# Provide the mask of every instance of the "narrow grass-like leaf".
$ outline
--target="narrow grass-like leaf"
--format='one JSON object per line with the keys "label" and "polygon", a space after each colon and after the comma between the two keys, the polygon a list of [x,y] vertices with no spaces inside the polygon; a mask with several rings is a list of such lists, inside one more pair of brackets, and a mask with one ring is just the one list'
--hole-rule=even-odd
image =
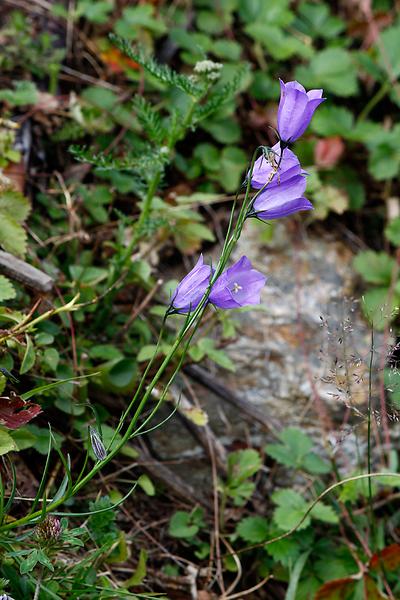
{"label": "narrow grass-like leaf", "polygon": [[49,467],[50,463],[50,457],[52,448],[52,444],[53,436],[49,435],[48,451],[47,452],[45,464],[42,474],[40,483],[34,500],[29,513],[33,513],[36,509],[36,508],[40,501],[40,499],[44,491]]}
{"label": "narrow grass-like leaf", "polygon": [[134,485],[130,490],[124,497],[114,504],[108,507],[92,511],[82,512],[52,512],[53,515],[64,517],[74,517],[89,516],[113,510],[119,507],[133,492],[137,485],[136,481]]}
{"label": "narrow grass-like leaf", "polygon": [[100,374],[100,371],[95,373],[88,374],[86,375],[73,377],[61,380],[48,384],[34,388],[25,393],[20,395],[20,398],[25,401],[35,396],[68,382],[75,381],[88,378],[93,377]]}

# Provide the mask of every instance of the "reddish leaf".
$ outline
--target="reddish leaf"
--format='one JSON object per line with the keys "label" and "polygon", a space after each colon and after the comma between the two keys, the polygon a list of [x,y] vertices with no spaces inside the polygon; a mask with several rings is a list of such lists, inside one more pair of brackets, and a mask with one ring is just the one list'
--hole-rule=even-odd
{"label": "reddish leaf", "polygon": [[366,600],[386,600],[387,596],[382,595],[373,579],[368,576],[364,576],[363,583],[364,581],[364,596]]}
{"label": "reddish leaf", "polygon": [[348,595],[352,590],[355,584],[354,578],[350,577],[347,578],[335,579],[324,584],[317,592],[315,596],[315,600],[344,600],[348,598]]}
{"label": "reddish leaf", "polygon": [[4,425],[10,429],[17,429],[30,421],[43,411],[40,406],[33,403],[25,402],[18,396],[15,395],[11,397],[0,397],[0,425]]}
{"label": "reddish leaf", "polygon": [[369,567],[371,569],[379,569],[381,563],[385,569],[390,571],[397,569],[400,565],[400,545],[395,543],[385,548],[380,552],[373,555],[370,560]]}
{"label": "reddish leaf", "polygon": [[318,166],[324,168],[331,168],[336,165],[336,164],[341,157],[345,149],[344,141],[338,136],[333,136],[327,138],[319,139],[316,144],[314,153],[315,155],[315,161]]}
{"label": "reddish leaf", "polygon": [[100,53],[100,56],[104,63],[108,66],[110,71],[114,73],[119,73],[123,72],[126,67],[130,68],[134,70],[139,70],[139,64],[133,60],[125,56],[119,49],[115,48],[110,48]]}

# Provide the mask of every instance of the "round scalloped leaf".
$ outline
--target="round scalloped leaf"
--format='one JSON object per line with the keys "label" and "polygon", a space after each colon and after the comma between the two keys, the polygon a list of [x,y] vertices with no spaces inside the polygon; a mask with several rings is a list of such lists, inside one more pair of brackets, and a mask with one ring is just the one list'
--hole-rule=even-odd
{"label": "round scalloped leaf", "polygon": [[0,275],[0,302],[1,302],[15,298],[16,294],[15,288],[9,279],[2,275]]}

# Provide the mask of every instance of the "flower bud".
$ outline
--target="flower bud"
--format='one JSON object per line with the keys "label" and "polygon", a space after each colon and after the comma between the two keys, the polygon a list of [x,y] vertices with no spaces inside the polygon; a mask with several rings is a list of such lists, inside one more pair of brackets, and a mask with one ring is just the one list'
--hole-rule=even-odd
{"label": "flower bud", "polygon": [[96,458],[100,461],[104,460],[108,456],[104,445],[98,432],[94,427],[90,426],[89,429],[92,449]]}

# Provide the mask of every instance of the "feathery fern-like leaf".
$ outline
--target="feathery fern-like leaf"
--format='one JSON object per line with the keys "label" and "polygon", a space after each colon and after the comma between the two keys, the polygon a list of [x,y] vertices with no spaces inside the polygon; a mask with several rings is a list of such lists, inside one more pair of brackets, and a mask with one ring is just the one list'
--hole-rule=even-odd
{"label": "feathery fern-like leaf", "polygon": [[75,159],[81,162],[87,162],[94,165],[101,170],[132,170],[138,172],[144,173],[149,170],[152,172],[165,164],[168,157],[162,151],[151,148],[144,151],[139,155],[135,154],[128,154],[120,158],[100,152],[96,153],[84,146],[73,145],[68,148]]}
{"label": "feathery fern-like leaf", "polygon": [[151,104],[142,96],[135,96],[133,102],[133,106],[136,112],[137,117],[148,137],[152,141],[156,144],[159,145],[164,144],[167,132],[162,122],[161,116]]}
{"label": "feathery fern-like leaf", "polygon": [[200,97],[205,89],[188,76],[176,72],[167,65],[160,64],[154,60],[151,56],[147,56],[144,51],[140,46],[132,46],[129,41],[114,34],[110,34],[110,39],[117,47],[121,51],[133,60],[142,66],[153,76],[161,82],[177,87],[189,95],[196,97]]}
{"label": "feathery fern-like leaf", "polygon": [[242,80],[249,70],[249,66],[246,62],[238,71],[230,82],[226,84],[219,90],[210,95],[205,103],[200,105],[197,105],[194,114],[194,122],[197,123],[215,113],[222,105],[233,97],[239,90]]}

